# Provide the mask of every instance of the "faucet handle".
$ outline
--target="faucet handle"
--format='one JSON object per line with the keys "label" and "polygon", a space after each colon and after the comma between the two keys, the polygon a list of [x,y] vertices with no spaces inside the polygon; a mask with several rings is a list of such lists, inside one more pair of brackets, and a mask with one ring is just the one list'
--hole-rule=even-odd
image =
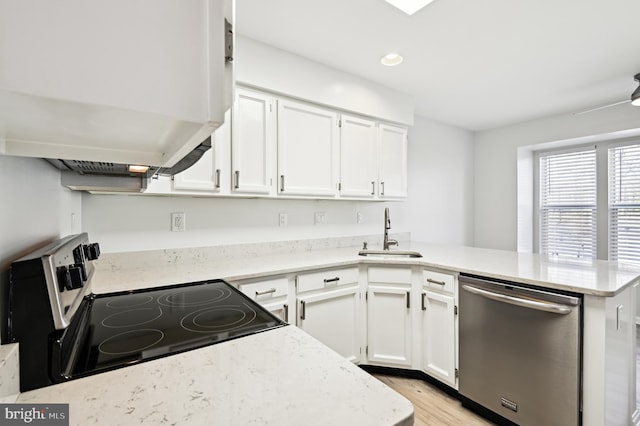
{"label": "faucet handle", "polygon": [[362,250],[367,250],[368,243],[365,241],[364,243],[363,241],[363,246]]}

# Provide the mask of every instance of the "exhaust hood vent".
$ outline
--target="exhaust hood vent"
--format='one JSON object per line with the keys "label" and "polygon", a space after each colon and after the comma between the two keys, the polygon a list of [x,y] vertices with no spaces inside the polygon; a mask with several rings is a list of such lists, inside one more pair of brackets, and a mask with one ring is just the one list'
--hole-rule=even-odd
{"label": "exhaust hood vent", "polygon": [[145,172],[138,172],[132,171],[132,165],[107,162],[55,159],[44,159],[61,171],[61,184],[73,190],[81,190],[93,192],[128,192],[141,193],[147,189],[148,181],[155,175],[172,176],[185,170],[197,162],[207,150],[211,148],[211,138],[209,137],[173,166],[168,168],[151,167]]}

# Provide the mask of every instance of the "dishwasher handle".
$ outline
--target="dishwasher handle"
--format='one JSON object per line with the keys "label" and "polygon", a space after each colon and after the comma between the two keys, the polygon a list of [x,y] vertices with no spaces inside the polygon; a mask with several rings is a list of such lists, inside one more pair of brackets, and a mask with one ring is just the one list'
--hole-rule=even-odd
{"label": "dishwasher handle", "polygon": [[501,302],[532,309],[558,314],[565,315],[571,313],[572,309],[571,307],[561,304],[556,303],[523,298],[506,295],[482,289],[465,284],[461,287],[470,293]]}

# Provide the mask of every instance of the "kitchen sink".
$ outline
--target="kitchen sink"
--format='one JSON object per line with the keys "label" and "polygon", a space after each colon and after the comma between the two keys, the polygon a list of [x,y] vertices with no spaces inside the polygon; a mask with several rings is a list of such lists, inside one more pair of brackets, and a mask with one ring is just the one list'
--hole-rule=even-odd
{"label": "kitchen sink", "polygon": [[422,256],[419,252],[413,251],[391,250],[370,250],[362,250],[357,253],[361,256],[379,257],[404,258],[421,258]]}

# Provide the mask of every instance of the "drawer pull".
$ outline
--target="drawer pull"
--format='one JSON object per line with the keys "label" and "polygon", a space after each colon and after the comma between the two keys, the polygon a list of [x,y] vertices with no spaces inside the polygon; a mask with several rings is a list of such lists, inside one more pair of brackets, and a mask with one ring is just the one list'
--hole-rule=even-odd
{"label": "drawer pull", "polygon": [[443,281],[440,281],[434,280],[430,278],[428,278],[427,281],[428,283],[440,285],[444,286],[447,284]]}
{"label": "drawer pull", "polygon": [[336,282],[336,283],[338,282],[340,278],[338,277],[333,277],[335,278],[324,279],[324,283],[326,284]]}
{"label": "drawer pull", "polygon": [[269,289],[260,291],[256,291],[255,294],[257,296],[258,296],[275,293],[276,292],[276,288],[271,288]]}

